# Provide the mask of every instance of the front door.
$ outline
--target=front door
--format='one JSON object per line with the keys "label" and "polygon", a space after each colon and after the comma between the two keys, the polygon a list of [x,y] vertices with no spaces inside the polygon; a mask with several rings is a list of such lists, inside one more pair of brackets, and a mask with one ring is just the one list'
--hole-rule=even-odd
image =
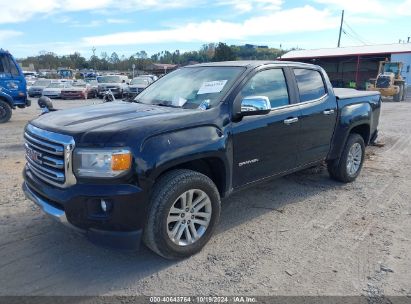
{"label": "front door", "polygon": [[299,120],[301,113],[299,105],[291,104],[286,79],[284,75],[284,71],[280,68],[275,68],[257,72],[245,85],[240,93],[240,97],[235,100],[240,100],[245,97],[254,96],[266,96],[270,101],[272,109],[270,113],[265,115],[247,116],[243,117],[241,121],[233,123],[232,127],[233,141],[233,187],[235,188],[259,179],[271,176],[294,168],[296,165],[298,150],[298,136],[301,129],[301,124]]}

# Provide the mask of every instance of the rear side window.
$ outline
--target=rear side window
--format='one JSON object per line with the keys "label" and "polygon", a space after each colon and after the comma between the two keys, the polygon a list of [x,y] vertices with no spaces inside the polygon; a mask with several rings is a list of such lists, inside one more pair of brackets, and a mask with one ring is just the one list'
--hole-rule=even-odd
{"label": "rear side window", "polygon": [[300,96],[300,101],[303,102],[318,99],[324,96],[326,92],[323,80],[321,75],[319,71],[307,69],[293,69],[296,79]]}

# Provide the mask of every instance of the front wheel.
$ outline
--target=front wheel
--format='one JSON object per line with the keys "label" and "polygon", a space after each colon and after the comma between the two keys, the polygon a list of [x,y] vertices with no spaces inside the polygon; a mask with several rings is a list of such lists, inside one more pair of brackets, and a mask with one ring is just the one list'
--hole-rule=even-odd
{"label": "front wheel", "polygon": [[0,100],[0,123],[5,123],[9,121],[12,115],[12,110],[9,104],[3,100]]}
{"label": "front wheel", "polygon": [[188,257],[200,251],[210,239],[215,229],[219,219],[220,213],[220,198],[218,190],[212,180],[206,176],[200,173],[190,170],[180,169],[168,172],[156,182],[150,201],[150,206],[148,218],[144,231],[143,239],[146,245],[153,251],[167,259],[179,259]]}
{"label": "front wheel", "polygon": [[361,171],[364,160],[365,154],[365,146],[363,138],[358,134],[350,134],[347,140],[346,144],[342,153],[340,159],[331,161],[328,164],[328,172],[332,178],[341,182],[348,183],[354,181],[357,177]]}

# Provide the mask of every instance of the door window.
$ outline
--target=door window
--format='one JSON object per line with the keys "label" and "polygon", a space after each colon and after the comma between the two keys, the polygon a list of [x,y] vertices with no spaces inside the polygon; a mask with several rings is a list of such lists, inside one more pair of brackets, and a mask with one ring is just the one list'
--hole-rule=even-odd
{"label": "door window", "polygon": [[10,56],[7,56],[9,63],[10,71],[13,77],[14,76],[19,76],[19,73],[17,67],[15,63],[11,58]]}
{"label": "door window", "polygon": [[5,55],[1,55],[0,58],[0,73],[9,74],[10,74],[13,76],[19,76],[19,73],[17,68],[13,60],[11,60],[10,56]]}
{"label": "door window", "polygon": [[4,55],[0,55],[0,73],[3,74],[7,72],[5,71],[8,71],[7,67],[6,56]]}
{"label": "door window", "polygon": [[326,92],[323,80],[321,75],[319,71],[307,69],[293,69],[296,79],[298,87],[300,97],[300,101],[303,102],[318,99],[324,96]]}
{"label": "door window", "polygon": [[253,96],[265,96],[269,99],[271,104],[271,108],[274,108],[290,104],[289,103],[289,97],[285,77],[282,69],[272,69],[259,72],[250,79],[241,91],[242,98]]}

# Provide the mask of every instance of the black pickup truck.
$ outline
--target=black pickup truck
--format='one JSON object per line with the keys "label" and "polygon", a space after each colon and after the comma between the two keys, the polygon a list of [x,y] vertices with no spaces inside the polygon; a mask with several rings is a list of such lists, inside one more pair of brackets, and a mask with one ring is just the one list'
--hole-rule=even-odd
{"label": "black pickup truck", "polygon": [[23,188],[26,196],[54,218],[83,232],[92,240],[125,248],[138,248],[141,240],[151,249],[165,258],[183,258],[198,252],[211,237],[219,220],[221,199],[240,189],[271,178],[285,175],[323,162],[327,162],[330,177],[342,182],[353,182],[359,174],[364,160],[365,147],[376,139],[381,102],[379,93],[358,91],[350,89],[333,89],[324,70],[315,65],[287,62],[240,61],[202,64],[181,68],[159,79],[137,96],[134,102],[114,102],[45,114],[27,124],[25,131],[26,160]]}

